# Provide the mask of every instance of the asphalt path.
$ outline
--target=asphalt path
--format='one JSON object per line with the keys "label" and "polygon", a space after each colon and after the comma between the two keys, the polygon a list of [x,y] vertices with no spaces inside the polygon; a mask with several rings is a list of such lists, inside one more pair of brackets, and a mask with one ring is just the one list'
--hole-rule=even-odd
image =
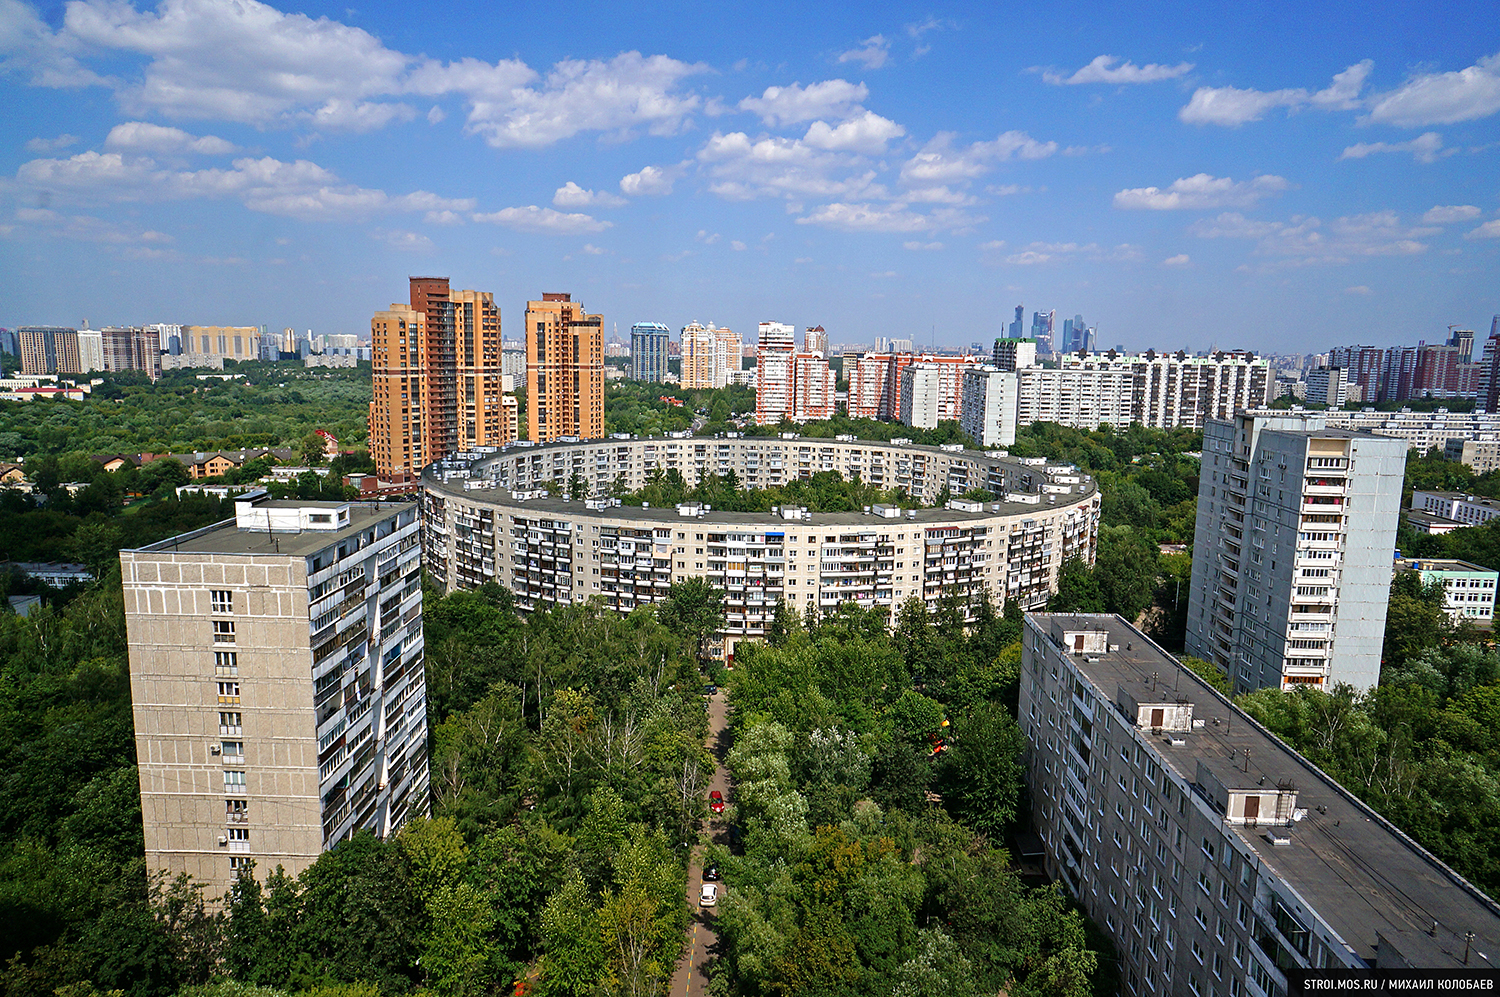
{"label": "asphalt path", "polygon": [[[715,909],[701,908],[698,903],[703,883],[702,868],[705,846],[699,843],[692,851],[687,880],[687,900],[693,912],[683,951],[673,976],[669,997],[699,997],[708,993],[707,963],[718,954]],[[709,731],[706,744],[715,758],[716,768],[704,791],[705,801],[712,790],[720,791],[727,802],[730,798],[727,771],[723,764],[728,745],[726,692],[721,689],[708,702]],[[729,825],[710,812],[707,827],[710,838],[716,843],[727,843]],[[720,903],[726,889],[722,879],[718,884]]]}

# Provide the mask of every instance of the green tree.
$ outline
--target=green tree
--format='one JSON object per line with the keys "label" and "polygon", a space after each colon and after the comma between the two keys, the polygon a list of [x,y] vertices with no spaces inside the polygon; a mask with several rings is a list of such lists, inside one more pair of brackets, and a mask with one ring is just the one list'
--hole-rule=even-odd
{"label": "green tree", "polygon": [[673,584],[668,591],[666,600],[656,607],[657,619],[668,629],[692,641],[697,659],[701,662],[705,660],[707,639],[720,630],[724,622],[724,592],[702,577],[693,577]]}
{"label": "green tree", "polygon": [[1093,570],[1082,558],[1073,557],[1065,561],[1059,572],[1058,590],[1048,599],[1047,608],[1049,612],[1064,613],[1106,613],[1105,597]]}

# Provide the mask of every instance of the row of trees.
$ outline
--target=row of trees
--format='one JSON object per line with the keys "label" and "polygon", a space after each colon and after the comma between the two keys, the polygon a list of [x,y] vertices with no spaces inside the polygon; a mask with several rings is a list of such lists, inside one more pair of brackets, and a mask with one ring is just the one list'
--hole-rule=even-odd
{"label": "row of trees", "polygon": [[646,485],[633,493],[617,487],[615,494],[624,505],[668,507],[684,502],[702,502],[719,511],[748,512],[767,512],[776,505],[802,505],[815,512],[856,512],[867,506],[880,503],[912,507],[919,505],[902,490],[882,489],[858,480],[846,481],[838,471],[820,471],[805,479],[794,479],[781,486],[749,489],[742,487],[735,471],[706,475],[691,489],[675,467],[662,472],[659,468],[649,473]]}
{"label": "row of trees", "polygon": [[802,620],[783,606],[767,644],[742,644],[730,681],[734,744],[727,761],[737,783],[731,815],[742,832],[743,848],[711,848],[729,887],[718,911],[723,954],[713,969],[717,985],[734,994],[1061,994],[1108,993],[1117,986],[1112,952],[1052,887],[1028,887],[1010,864],[1004,843],[1022,808],[1024,742],[1013,715],[1019,671],[1019,607],[999,616],[983,606],[978,622],[966,629],[957,599],[948,598],[933,618],[918,599],[903,606],[892,631],[883,612],[846,606],[833,615]]}

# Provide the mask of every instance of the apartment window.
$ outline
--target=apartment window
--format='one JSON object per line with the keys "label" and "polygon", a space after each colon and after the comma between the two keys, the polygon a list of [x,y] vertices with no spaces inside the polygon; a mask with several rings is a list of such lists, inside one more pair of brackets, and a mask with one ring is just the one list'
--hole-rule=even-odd
{"label": "apartment window", "polygon": [[240,733],[242,720],[240,712],[219,712],[220,735],[236,735]]}
{"label": "apartment window", "polygon": [[1244,947],[1242,941],[1236,940],[1233,944],[1231,952],[1231,956],[1236,965],[1243,965],[1244,959]]}
{"label": "apartment window", "polygon": [[1212,896],[1212,882],[1205,872],[1200,872],[1198,879],[1199,888],[1203,891],[1206,896]]}
{"label": "apartment window", "polygon": [[[1189,975],[1188,980],[1189,990],[1195,995],[1201,994],[1200,986],[1197,980],[1194,976]],[[1202,961],[1201,956],[1198,959],[1201,965]]]}
{"label": "apartment window", "polygon": [[1223,973],[1223,962],[1221,953],[1215,952],[1213,956],[1212,969],[1215,977],[1222,979]]}
{"label": "apartment window", "polygon": [[1236,922],[1242,927],[1247,925],[1249,913],[1249,909],[1243,900],[1237,902]]}
{"label": "apartment window", "polygon": [[214,656],[216,677],[237,677],[237,652],[215,651]]}
{"label": "apartment window", "polygon": [[253,859],[248,856],[231,856],[229,859],[229,864],[231,871],[239,872],[239,870],[251,868]]}
{"label": "apartment window", "polygon": [[1207,920],[1201,907],[1196,907],[1194,917],[1200,926],[1206,930],[1208,926]]}
{"label": "apartment window", "polygon": [[1207,857],[1212,861],[1215,859],[1217,851],[1214,843],[1209,838],[1205,837],[1202,841],[1202,850]]}
{"label": "apartment window", "polygon": [[246,773],[242,770],[224,770],[223,774],[224,778],[224,784],[226,788],[236,788],[243,789],[246,784]]}
{"label": "apartment window", "polygon": [[229,828],[227,832],[227,837],[230,842],[234,842],[239,841],[244,842],[248,842],[250,838],[250,832],[248,828]]}
{"label": "apartment window", "polygon": [[226,740],[221,742],[221,752],[226,760],[238,758],[242,759],[244,754],[243,741],[234,741]]}
{"label": "apartment window", "polygon": [[1191,946],[1191,951],[1194,959],[1201,965],[1204,963],[1204,952],[1198,941],[1194,940]]}
{"label": "apartment window", "polygon": [[211,612],[215,614],[229,614],[233,612],[233,592],[226,590],[210,590],[211,602]]}
{"label": "apartment window", "polygon": [[233,621],[216,620],[212,622],[213,630],[213,643],[235,643],[235,625]]}
{"label": "apartment window", "polygon": [[1224,880],[1220,882],[1219,898],[1219,902],[1227,908],[1229,902],[1230,892],[1230,886],[1228,880]]}
{"label": "apartment window", "polygon": [[240,684],[236,681],[217,682],[218,704],[238,704],[240,700]]}

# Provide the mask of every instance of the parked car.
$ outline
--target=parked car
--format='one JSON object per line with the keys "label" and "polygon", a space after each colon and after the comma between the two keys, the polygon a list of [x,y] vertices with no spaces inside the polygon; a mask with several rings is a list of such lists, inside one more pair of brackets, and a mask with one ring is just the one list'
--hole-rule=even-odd
{"label": "parked car", "polygon": [[703,880],[706,882],[717,882],[720,878],[718,867],[713,864],[704,868],[703,873]]}
{"label": "parked car", "polygon": [[703,884],[700,896],[700,906],[705,907],[712,907],[716,905],[718,890],[717,886],[710,884]]}
{"label": "parked car", "polygon": [[711,811],[715,814],[722,814],[725,809],[725,803],[722,794],[719,790],[713,790],[709,796],[709,804]]}

